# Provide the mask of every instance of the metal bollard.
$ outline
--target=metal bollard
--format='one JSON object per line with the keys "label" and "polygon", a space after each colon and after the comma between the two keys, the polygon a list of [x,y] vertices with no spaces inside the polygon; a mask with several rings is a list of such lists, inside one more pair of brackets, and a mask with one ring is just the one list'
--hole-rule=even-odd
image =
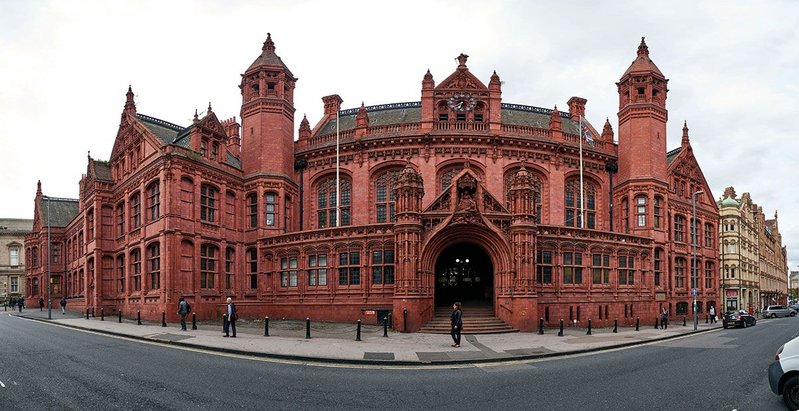
{"label": "metal bollard", "polygon": [[387,331],[388,325],[388,317],[384,317],[383,325],[384,327],[384,332],[383,337],[388,337]]}
{"label": "metal bollard", "polygon": [[636,326],[635,331],[639,331],[639,327],[640,319],[639,317],[636,317]]}
{"label": "metal bollard", "polygon": [[91,314],[92,318],[96,318],[95,313],[95,307],[92,307],[91,310]]}
{"label": "metal bollard", "polygon": [[222,315],[222,320],[223,330],[227,325],[227,315],[226,313]]}
{"label": "metal bollard", "polygon": [[137,311],[137,325],[142,325],[140,311]]}
{"label": "metal bollard", "polygon": [[683,326],[686,326],[686,316],[684,316],[683,318],[684,322],[683,320]]}
{"label": "metal bollard", "polygon": [[264,319],[264,336],[269,336],[269,318],[267,315]]}
{"label": "metal bollard", "polygon": [[614,319],[614,327],[612,332],[614,333],[618,333],[617,326],[618,319]]}
{"label": "metal bollard", "polygon": [[562,337],[564,334],[564,320],[562,319],[560,319],[560,324],[559,329],[558,336]]}
{"label": "metal bollard", "polygon": [[100,311],[101,315],[100,318],[101,316],[101,321],[104,321],[104,308],[101,308]]}
{"label": "metal bollard", "polygon": [[388,314],[388,325],[393,329],[394,329],[393,325],[392,314],[390,311]]}
{"label": "metal bollard", "polygon": [[361,341],[361,321],[359,318],[357,321],[356,327],[357,325],[356,332],[356,341]]}
{"label": "metal bollard", "polygon": [[88,306],[86,309],[86,319],[88,320],[89,318],[90,310]]}
{"label": "metal bollard", "polygon": [[710,323],[709,322],[709,315],[706,315],[706,324]]}
{"label": "metal bollard", "polygon": [[587,335],[592,335],[592,321],[589,317],[588,322],[588,326]]}
{"label": "metal bollard", "polygon": [[403,332],[407,332],[407,308],[404,308],[403,311]]}
{"label": "metal bollard", "polygon": [[192,315],[192,330],[197,330],[196,316],[196,312],[193,312]]}
{"label": "metal bollard", "polygon": [[165,316],[165,311],[162,311],[162,322],[161,326],[164,327],[166,327],[167,326]]}
{"label": "metal bollard", "polygon": [[308,316],[306,319],[306,339],[311,339],[311,328],[310,323],[311,325],[310,319]]}
{"label": "metal bollard", "polygon": [[540,318],[539,321],[538,331],[538,335],[543,335],[544,333],[544,328],[543,330],[544,325],[544,321],[543,318]]}
{"label": "metal bollard", "polygon": [[657,329],[659,328],[659,320],[657,316],[655,319],[655,324],[654,328]]}
{"label": "metal bollard", "polygon": [[118,310],[118,323],[122,323],[122,314],[121,310]]}

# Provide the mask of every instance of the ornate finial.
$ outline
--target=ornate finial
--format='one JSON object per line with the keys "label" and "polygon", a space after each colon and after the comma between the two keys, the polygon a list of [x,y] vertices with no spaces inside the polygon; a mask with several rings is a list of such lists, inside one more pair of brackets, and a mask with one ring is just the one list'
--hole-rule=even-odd
{"label": "ornate finial", "polygon": [[271,38],[271,33],[267,33],[267,38],[263,45],[263,46],[262,50],[265,51],[269,53],[274,53],[275,51],[275,45]]}
{"label": "ornate finial", "polygon": [[645,42],[645,37],[642,37],[638,48],[637,53],[639,56],[644,55],[649,55],[648,47]]}
{"label": "ornate finial", "polygon": [[469,56],[463,53],[462,53],[456,58],[459,63],[459,68],[465,68],[466,66],[466,62]]}
{"label": "ornate finial", "polygon": [[212,108],[211,103],[209,100],[208,108],[207,110],[208,114],[212,113]]}
{"label": "ornate finial", "polygon": [[199,110],[195,109],[194,118],[193,117],[193,122],[199,122],[198,111]]}
{"label": "ornate finial", "polygon": [[491,77],[491,81],[499,81],[500,79],[498,75],[495,70],[494,70]]}
{"label": "ornate finial", "polygon": [[38,180],[37,183],[37,194],[41,194],[42,193],[41,186],[41,180]]}
{"label": "ornate finial", "polygon": [[132,88],[129,84],[128,92],[127,90],[126,96],[125,111],[130,111],[134,113],[135,113],[135,109],[134,94],[132,91]]}
{"label": "ornate finial", "polygon": [[684,126],[682,130],[683,131],[681,144],[684,146],[688,144],[689,142],[689,136],[688,132],[689,130],[687,126],[687,121],[684,121]]}
{"label": "ornate finial", "polygon": [[774,216],[775,220],[778,219],[778,212],[775,208],[775,211]]}
{"label": "ornate finial", "polygon": [[613,135],[614,135],[612,127],[609,121],[609,118],[606,117],[606,121],[603,128],[602,135],[601,133],[602,140],[612,142],[613,140]]}
{"label": "ornate finial", "polygon": [[429,69],[428,69],[425,75],[424,76],[424,80],[427,81],[432,81],[433,79],[433,77]]}
{"label": "ornate finial", "polygon": [[87,157],[90,162],[92,158],[91,159],[90,149],[88,152],[87,150]]}

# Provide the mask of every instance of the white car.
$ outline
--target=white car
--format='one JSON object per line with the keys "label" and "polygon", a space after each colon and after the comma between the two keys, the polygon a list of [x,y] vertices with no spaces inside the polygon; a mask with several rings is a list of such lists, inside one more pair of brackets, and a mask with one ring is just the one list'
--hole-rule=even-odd
{"label": "white car", "polygon": [[795,410],[799,409],[799,336],[787,342],[780,347],[776,354],[776,361],[769,366],[768,375],[770,387],[773,392],[778,395],[782,395],[785,405],[791,410]]}

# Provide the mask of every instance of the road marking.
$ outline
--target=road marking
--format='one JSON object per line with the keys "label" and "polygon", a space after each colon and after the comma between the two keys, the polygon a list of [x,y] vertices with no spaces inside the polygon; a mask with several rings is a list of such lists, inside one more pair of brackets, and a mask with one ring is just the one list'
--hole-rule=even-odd
{"label": "road marking", "polygon": [[5,384],[1,381],[0,382],[0,387],[5,388]]}

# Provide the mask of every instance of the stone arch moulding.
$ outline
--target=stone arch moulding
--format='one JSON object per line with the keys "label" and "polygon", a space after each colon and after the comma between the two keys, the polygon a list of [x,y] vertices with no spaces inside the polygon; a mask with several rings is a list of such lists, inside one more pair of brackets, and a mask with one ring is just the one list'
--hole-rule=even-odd
{"label": "stone arch moulding", "polygon": [[436,261],[440,255],[447,247],[459,243],[467,243],[474,244],[482,248],[490,258],[496,274],[512,271],[513,267],[511,266],[512,256],[511,248],[504,236],[499,232],[486,226],[464,225],[456,225],[442,228],[434,232],[430,236],[422,245],[420,261],[419,266],[421,270],[430,272],[434,269]]}

